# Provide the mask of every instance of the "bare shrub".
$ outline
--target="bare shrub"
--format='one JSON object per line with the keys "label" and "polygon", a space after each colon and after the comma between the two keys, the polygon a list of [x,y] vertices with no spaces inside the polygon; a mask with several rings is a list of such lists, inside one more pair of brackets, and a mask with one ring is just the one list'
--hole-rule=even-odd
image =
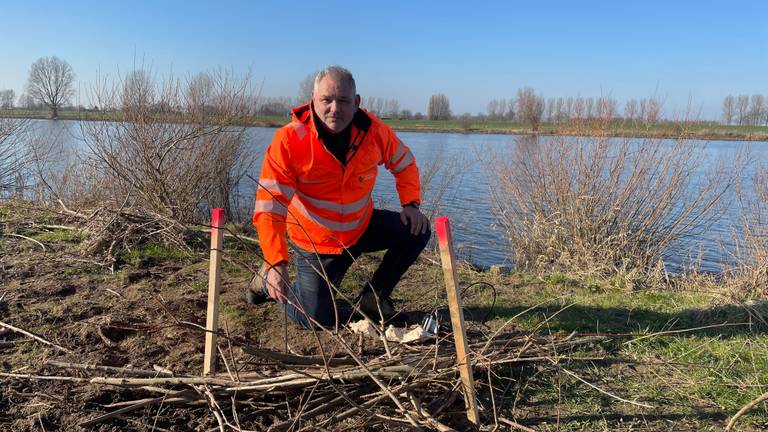
{"label": "bare shrub", "polygon": [[92,155],[92,163],[107,181],[104,185],[115,203],[126,201],[144,210],[175,221],[188,222],[196,220],[201,205],[223,207],[231,214],[231,197],[235,187],[248,169],[253,165],[255,155],[249,154],[245,146],[245,127],[238,125],[248,108],[250,86],[248,77],[237,77],[226,71],[199,74],[183,82],[173,76],[159,81],[146,71],[137,70],[130,73],[116,84],[101,83],[95,90],[93,98],[100,107],[121,107],[123,119],[113,122],[81,122],[82,136]]}
{"label": "bare shrub", "polygon": [[530,126],[533,131],[538,131],[541,122],[545,107],[545,103],[543,97],[537,96],[532,88],[526,87],[517,90],[517,110],[520,121]]}
{"label": "bare shrub", "polygon": [[0,196],[6,195],[14,192],[23,186],[24,180],[26,176],[25,169],[29,159],[29,153],[27,148],[24,143],[24,139],[28,131],[29,122],[25,119],[7,118],[0,118]]}
{"label": "bare shrub", "polygon": [[733,253],[734,263],[724,270],[724,285],[728,292],[737,297],[746,297],[765,296],[768,292],[768,167],[760,165],[755,170],[750,182],[741,189],[739,194],[742,219],[740,229],[734,236],[736,241]]}
{"label": "bare shrub", "polygon": [[692,234],[720,215],[722,198],[733,186],[739,174],[737,169],[705,171],[704,145],[686,141],[638,140],[601,137],[553,137],[549,138],[519,137],[508,152],[494,154],[492,162],[495,181],[492,191],[500,222],[508,237],[516,267],[536,271],[558,271],[605,275],[651,269],[669,255],[677,252],[674,247],[677,240]]}

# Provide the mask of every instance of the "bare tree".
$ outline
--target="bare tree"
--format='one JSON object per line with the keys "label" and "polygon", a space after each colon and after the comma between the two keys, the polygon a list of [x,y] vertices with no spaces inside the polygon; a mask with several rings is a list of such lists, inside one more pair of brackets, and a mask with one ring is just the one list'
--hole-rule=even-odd
{"label": "bare tree", "polygon": [[314,87],[314,81],[316,76],[319,71],[315,71],[315,72],[308,74],[304,79],[300,81],[298,93],[297,98],[297,105],[305,104],[311,100]]}
{"label": "bare tree", "polygon": [[590,97],[585,100],[585,119],[590,119],[593,117],[594,113],[594,98]]}
{"label": "bare tree", "polygon": [[605,121],[609,121],[613,119],[616,115],[617,109],[617,102],[615,99],[608,97],[599,97],[596,103],[597,115],[601,120]]}
{"label": "bare tree", "polygon": [[397,117],[400,110],[399,107],[399,102],[395,99],[388,99],[385,105],[385,117],[393,118]]}
{"label": "bare tree", "polygon": [[723,121],[726,125],[730,125],[734,122],[735,109],[735,105],[736,101],[734,96],[729,94],[724,98],[722,106],[722,117]]}
{"label": "bare tree", "polygon": [[647,107],[645,122],[648,124],[652,124],[657,123],[660,118],[662,109],[663,103],[661,99],[657,97],[653,97],[648,100]]}
{"label": "bare tree", "polygon": [[258,99],[255,104],[255,114],[259,116],[285,116],[289,114],[293,102],[291,98],[287,97],[264,97]]}
{"label": "bare tree", "polygon": [[753,94],[751,97],[750,114],[751,124],[756,125],[762,124],[767,110],[765,102],[765,97],[761,94]]}
{"label": "bare tree", "polygon": [[506,109],[507,108],[505,115],[504,113],[504,118],[508,120],[513,120],[516,118],[515,103],[515,99],[510,97],[507,101]]}
{"label": "bare tree", "polygon": [[746,95],[738,95],[736,102],[736,113],[737,123],[740,125],[745,125],[749,123],[749,97]]}
{"label": "bare tree", "polygon": [[72,96],[74,91],[73,87],[75,76],[71,66],[65,61],[54,56],[40,58],[32,64],[26,86],[26,93],[36,100],[42,103],[51,110],[51,118],[56,119],[60,108],[69,101]]}
{"label": "bare tree", "polygon": [[488,116],[489,119],[497,119],[499,116],[499,101],[495,99],[493,100],[492,100],[487,104],[487,108],[486,112]]}
{"label": "bare tree", "polygon": [[636,120],[638,113],[638,103],[636,99],[630,99],[626,101],[624,112],[624,118],[629,121],[633,121]]}
{"label": "bare tree", "polygon": [[17,106],[20,108],[27,109],[34,109],[36,104],[34,99],[29,95],[25,93],[22,93],[18,98],[17,102]]}
{"label": "bare tree", "polygon": [[517,98],[518,109],[517,107],[518,116],[522,122],[527,124],[531,127],[533,131],[538,131],[544,110],[544,98],[536,95],[533,89],[529,87],[518,89]]}
{"label": "bare tree", "polygon": [[585,101],[583,97],[576,97],[573,104],[573,111],[572,118],[577,121],[585,118]]}
{"label": "bare tree", "polygon": [[447,96],[443,94],[437,94],[430,97],[427,110],[429,119],[432,120],[445,120],[450,119],[451,115],[450,105],[449,100]]}
{"label": "bare tree", "polygon": [[545,107],[545,113],[546,111],[545,119],[548,121],[553,121],[554,119],[555,103],[555,99],[553,98],[549,98],[546,100]]}
{"label": "bare tree", "polygon": [[15,91],[11,89],[8,89],[0,91],[0,108],[5,109],[11,109],[14,107],[15,95]]}

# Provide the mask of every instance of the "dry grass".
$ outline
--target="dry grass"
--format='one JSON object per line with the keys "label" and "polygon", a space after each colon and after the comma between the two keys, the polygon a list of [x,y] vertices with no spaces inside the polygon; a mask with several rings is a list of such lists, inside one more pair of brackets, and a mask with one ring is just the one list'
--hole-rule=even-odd
{"label": "dry grass", "polygon": [[733,252],[734,264],[725,269],[723,281],[724,289],[737,298],[747,298],[764,297],[768,292],[768,236],[768,167],[762,164],[758,164],[751,179],[750,187],[741,188],[739,192],[742,224],[739,231],[734,235],[735,245]]}
{"label": "dry grass", "polygon": [[23,182],[25,169],[28,162],[28,156],[27,152],[20,150],[23,139],[27,132],[28,121],[24,119],[0,118],[0,197],[14,191],[20,186],[19,183]]}
{"label": "dry grass", "polygon": [[740,172],[737,156],[736,168],[722,169],[720,164],[704,160],[705,144],[683,140],[672,141],[648,139],[638,140],[600,137],[520,137],[508,152],[493,154],[491,162],[496,181],[492,191],[501,224],[506,232],[517,268],[541,272],[561,271],[583,275],[625,274],[634,271],[648,272],[675,250],[676,242],[704,228],[721,214],[723,197],[734,188]]}

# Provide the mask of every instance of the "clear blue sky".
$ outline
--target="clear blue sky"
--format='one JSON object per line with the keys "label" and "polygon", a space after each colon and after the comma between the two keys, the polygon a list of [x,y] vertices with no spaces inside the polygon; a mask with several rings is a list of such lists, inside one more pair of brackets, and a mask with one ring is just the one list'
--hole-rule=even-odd
{"label": "clear blue sky", "polygon": [[22,92],[30,64],[39,57],[55,55],[68,61],[77,74],[82,102],[98,71],[111,77],[143,63],[160,76],[171,72],[180,75],[226,66],[242,72],[250,67],[256,80],[263,83],[263,95],[295,97],[300,79],[326,64],[342,64],[354,72],[361,95],[399,99],[401,107],[424,112],[430,94],[447,93],[454,113],[485,111],[489,99],[513,96],[519,86],[532,86],[545,97],[611,95],[620,101],[656,95],[665,98],[665,110],[684,109],[690,96],[706,117],[719,117],[721,100],[726,94],[768,94],[768,1],[560,1],[556,2],[470,1],[305,2],[301,1],[91,1],[0,1],[0,13],[4,34],[0,42],[0,87]]}

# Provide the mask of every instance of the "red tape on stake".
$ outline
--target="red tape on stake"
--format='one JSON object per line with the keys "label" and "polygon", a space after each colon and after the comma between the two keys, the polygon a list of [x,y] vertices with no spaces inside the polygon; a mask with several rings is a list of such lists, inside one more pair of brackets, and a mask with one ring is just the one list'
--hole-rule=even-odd
{"label": "red tape on stake", "polygon": [[438,241],[440,246],[442,247],[449,244],[451,240],[451,234],[450,223],[448,217],[444,216],[439,216],[436,220],[435,224],[438,237]]}
{"label": "red tape on stake", "polygon": [[213,228],[222,228],[225,222],[225,216],[223,208],[214,208],[212,211],[212,220],[211,224]]}

